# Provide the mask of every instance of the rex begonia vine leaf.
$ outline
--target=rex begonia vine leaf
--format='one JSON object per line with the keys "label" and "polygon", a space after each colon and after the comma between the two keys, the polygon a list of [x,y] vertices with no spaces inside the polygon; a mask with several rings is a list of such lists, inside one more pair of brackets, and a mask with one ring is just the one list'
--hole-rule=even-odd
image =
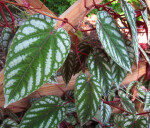
{"label": "rex begonia vine leaf", "polygon": [[145,9],[142,11],[141,12],[143,19],[146,25],[145,28],[146,26],[145,30],[146,28],[147,39],[148,45],[149,43],[149,26],[148,28],[149,25],[148,20],[147,7],[146,3],[142,0],[140,0],[140,1],[142,5]]}
{"label": "rex begonia vine leaf", "polygon": [[110,67],[109,60],[107,56],[104,51],[104,50],[97,48],[95,50],[94,48],[94,53],[89,55],[88,62],[88,67],[90,71],[91,75],[95,76],[98,80],[99,81],[103,91],[102,92],[104,96],[108,96],[109,93],[111,88],[112,80],[112,76]]}
{"label": "rex begonia vine leaf", "polygon": [[61,69],[61,74],[62,72],[63,79],[66,85],[68,84],[73,74],[74,66],[73,68],[74,64],[74,53],[70,52],[68,55],[68,56],[63,65]]}
{"label": "rex begonia vine leaf", "polygon": [[117,64],[123,68],[128,71],[131,71],[131,67],[127,51],[124,40],[118,26],[117,25],[115,21],[111,16],[111,15],[104,11],[101,11],[97,13],[97,15],[98,19],[96,23],[96,28],[98,35],[99,39],[101,42],[104,48],[107,53]]}
{"label": "rex begonia vine leaf", "polygon": [[135,107],[135,106],[132,102],[123,91],[119,91],[118,93],[121,99],[121,102],[125,110],[129,111],[127,112],[135,113],[136,112]]}
{"label": "rex begonia vine leaf", "polygon": [[118,113],[114,115],[114,119],[115,125],[116,127],[114,128],[122,127],[122,126],[124,122],[125,117],[124,116],[123,114],[118,114]]}
{"label": "rex begonia vine leaf", "polygon": [[149,90],[146,94],[145,104],[144,109],[145,110],[147,111],[150,110],[150,92]]}
{"label": "rex begonia vine leaf", "polygon": [[135,12],[132,6],[128,3],[127,2],[126,0],[120,0],[121,6],[124,13],[130,26],[132,34],[132,39],[134,47],[134,48],[136,59],[137,64],[138,64],[139,58],[138,42],[137,29],[136,25],[136,21]]}
{"label": "rex begonia vine leaf", "polygon": [[[112,77],[115,84],[117,88],[118,90],[121,83],[124,79],[128,73],[128,72],[117,64],[111,59],[110,61],[112,73]],[[134,62],[135,60],[134,48],[133,44],[130,40],[126,40],[125,42],[125,46],[126,45],[129,58],[131,65],[131,67]]]}
{"label": "rex begonia vine leaf", "polygon": [[45,83],[47,82],[48,78],[60,68],[64,62],[69,52],[70,48],[70,39],[66,31],[62,28],[60,28],[56,30],[54,28],[56,24],[56,20],[50,18],[50,17],[42,15],[43,14],[35,14],[28,19],[24,23],[19,29],[16,34],[14,38],[8,54],[6,63],[5,68],[4,77],[5,75],[4,82],[5,105],[6,108],[9,104],[10,104],[19,100],[27,96],[39,88]]}
{"label": "rex begonia vine leaf", "polygon": [[64,119],[66,115],[65,114],[65,107],[64,103],[61,99],[60,97],[56,96],[47,96],[43,98],[42,98],[39,100],[34,104],[28,110],[25,114],[20,124],[19,123],[19,128],[57,128],[62,120]]}
{"label": "rex begonia vine leaf", "polygon": [[149,64],[150,66],[150,58],[149,57],[140,45],[138,45],[139,48],[142,54]]}
{"label": "rex begonia vine leaf", "polygon": [[128,117],[127,115],[124,121],[124,125],[123,123],[122,128],[148,128],[148,121],[147,117],[141,116],[129,115]]}
{"label": "rex begonia vine leaf", "polygon": [[4,49],[5,54],[9,53],[8,52],[8,50],[12,41],[13,35],[14,37],[14,34],[10,28],[7,27],[3,29],[1,37],[0,43],[2,46],[3,51]]}
{"label": "rex begonia vine leaf", "polygon": [[16,122],[13,120],[9,118],[8,118],[4,120],[0,127],[1,128],[18,128],[18,126],[17,122]]}
{"label": "rex begonia vine leaf", "polygon": [[111,114],[112,111],[110,106],[106,104],[105,105],[102,101],[101,103],[100,116],[100,122],[103,124],[108,124]]}
{"label": "rex begonia vine leaf", "polygon": [[97,81],[96,77],[92,76],[91,77],[89,81],[88,80],[87,75],[85,74],[81,74],[77,77],[75,87],[75,104],[77,112],[78,117],[81,123],[81,125],[85,124],[88,120],[92,119],[92,118],[96,113],[100,105],[102,91],[101,88],[101,84],[100,86],[99,81]]}
{"label": "rex begonia vine leaf", "polygon": [[127,94],[131,92],[130,91],[132,88],[137,82],[138,81],[134,81],[130,82],[127,88],[127,92],[126,90]]}

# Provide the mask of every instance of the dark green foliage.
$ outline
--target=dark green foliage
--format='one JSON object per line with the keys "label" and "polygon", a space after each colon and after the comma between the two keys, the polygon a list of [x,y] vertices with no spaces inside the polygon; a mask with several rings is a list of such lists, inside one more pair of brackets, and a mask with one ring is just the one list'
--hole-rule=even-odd
{"label": "dark green foliage", "polygon": [[[60,15],[70,7],[76,0],[45,0],[45,1],[45,5],[52,11],[58,15]],[[44,0],[40,0],[43,2]]]}

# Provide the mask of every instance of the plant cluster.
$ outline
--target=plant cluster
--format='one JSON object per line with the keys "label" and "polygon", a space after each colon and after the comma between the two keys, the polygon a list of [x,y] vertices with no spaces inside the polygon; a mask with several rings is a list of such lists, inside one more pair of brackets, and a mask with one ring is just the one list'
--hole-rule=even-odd
{"label": "plant cluster", "polygon": [[[150,60],[143,48],[147,48],[148,46],[143,47],[143,45],[138,44],[138,34],[136,20],[137,17],[142,16],[142,22],[139,22],[143,25],[147,35],[147,42],[149,45],[147,9],[147,5],[141,0],[140,1],[141,9],[137,11],[125,0],[119,0],[120,6],[124,14],[120,15],[108,6],[111,2],[102,5],[98,4],[98,5],[93,1],[93,5],[98,11],[97,15],[96,28],[91,30],[97,32],[99,40],[99,43],[92,43],[82,40],[82,33],[90,30],[79,30],[74,26],[76,38],[75,42],[72,42],[66,30],[61,27],[66,23],[71,24],[65,19],[58,19],[63,21],[62,26],[55,28],[58,18],[45,14],[45,15],[37,13],[27,18],[23,24],[16,29],[14,24],[12,28],[8,26],[4,28],[0,43],[7,55],[4,73],[4,81],[3,85],[5,100],[5,108],[9,105],[26,97],[49,81],[53,82],[54,80],[56,86],[61,89],[57,83],[57,72],[59,69],[66,85],[67,86],[72,76],[79,73],[75,83],[75,90],[67,92],[65,92],[65,98],[63,98],[53,95],[43,97],[39,99],[33,99],[36,101],[31,101],[31,106],[27,111],[19,124],[18,124],[10,119],[5,119],[0,128],[3,128],[6,124],[14,128],[18,127],[21,128],[48,128],[65,127],[65,125],[71,125],[76,128],[87,127],[90,121],[96,122],[93,127],[99,128],[103,127],[122,128],[148,128],[149,113],[150,107],[150,81],[149,83]],[[147,62],[147,74],[140,80],[131,82],[128,87],[120,85],[130,71],[133,63],[139,64],[139,56],[140,52]],[[133,102],[135,99],[144,105],[145,113],[139,113],[139,110],[135,108],[135,104]],[[118,114],[112,113],[112,106],[122,111],[122,113]],[[116,19],[120,19],[121,23],[128,31],[127,33],[117,23]],[[6,14],[2,12],[2,16],[6,22]],[[85,70],[89,70],[90,75],[89,76]],[[138,92],[132,91],[133,87]],[[118,95],[119,100],[115,100]],[[0,4],[5,5],[2,1]],[[120,106],[115,105],[120,103]]]}

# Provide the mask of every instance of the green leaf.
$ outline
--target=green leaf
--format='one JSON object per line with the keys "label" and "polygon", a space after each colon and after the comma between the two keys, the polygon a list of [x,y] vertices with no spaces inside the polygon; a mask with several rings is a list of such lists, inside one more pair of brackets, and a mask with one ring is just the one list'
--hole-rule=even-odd
{"label": "green leaf", "polygon": [[[127,71],[122,68],[118,65],[111,59],[110,61],[112,73],[112,77],[115,84],[117,88],[118,90],[119,88],[121,83],[127,75],[129,73]],[[134,50],[133,44],[130,40],[126,40],[125,42],[125,46],[126,45],[129,58],[131,65],[132,67],[132,63],[133,64],[135,59]]]}
{"label": "green leaf", "polygon": [[103,124],[108,124],[111,114],[112,111],[110,106],[106,104],[105,105],[102,101],[101,103],[101,107],[100,112],[101,117],[100,115],[100,122]]}
{"label": "green leaf", "polygon": [[128,4],[126,0],[120,0],[121,6],[124,13],[130,26],[132,34],[132,39],[134,47],[134,48],[136,59],[137,65],[139,61],[139,57],[138,42],[137,29],[136,25],[136,21],[135,12],[131,5],[129,3]]}
{"label": "green leaf", "polygon": [[117,25],[114,19],[108,13],[104,11],[101,11],[97,13],[97,15],[98,19],[96,23],[96,28],[98,35],[99,39],[101,42],[108,55],[120,66],[126,70],[129,71],[131,71],[131,67],[128,55],[127,50],[125,46],[124,40],[118,26]]}
{"label": "green leaf", "polygon": [[54,73],[61,67],[65,60],[67,56],[70,49],[70,39],[66,31],[62,28],[55,30],[54,29],[56,22],[55,20],[41,14],[35,14],[28,19],[24,23],[19,29],[16,34],[14,38],[8,54],[6,63],[5,68],[4,77],[5,75],[4,82],[5,105],[6,108],[9,104],[10,104],[19,100],[27,96],[42,86],[52,75]]}
{"label": "green leaf", "polygon": [[0,127],[1,128],[18,128],[18,124],[13,120],[8,118],[4,120]]}
{"label": "green leaf", "polygon": [[142,54],[145,58],[149,64],[150,66],[150,58],[149,57],[140,45],[138,45],[139,48],[142,53]]}
{"label": "green leaf", "polygon": [[126,116],[125,120],[124,121],[123,128],[148,128],[148,122],[146,117],[141,116],[129,115],[131,116]]}
{"label": "green leaf", "polygon": [[145,9],[143,10],[145,11],[141,11],[142,16],[145,23],[146,23],[147,29],[146,27],[147,31],[148,37],[147,39],[147,42],[150,46],[149,42],[149,38],[150,40],[149,35],[149,24],[148,20],[147,7],[146,3],[142,0],[140,0],[141,3]]}
{"label": "green leaf", "polygon": [[12,44],[12,39],[14,35],[14,34],[10,28],[7,27],[3,29],[1,37],[0,43],[2,46],[2,51],[3,49],[6,55],[8,53],[8,49],[9,49],[11,42]]}
{"label": "green leaf", "polygon": [[143,99],[145,99],[146,93],[141,87],[137,87],[138,92],[138,96],[142,98]]}
{"label": "green leaf", "polygon": [[102,92],[101,87],[99,83],[95,77],[93,76],[92,75],[90,79],[89,82],[86,74],[80,74],[77,78],[75,85],[75,105],[77,110],[77,114],[81,123],[81,125],[85,124],[88,120],[92,119],[93,115],[94,116],[98,109],[100,105],[101,97]]}
{"label": "green leaf", "polygon": [[127,94],[131,92],[130,91],[137,81],[133,81],[131,82],[130,82],[127,88]]}
{"label": "green leaf", "polygon": [[54,128],[58,127],[60,122],[65,118],[65,107],[64,102],[59,98],[61,97],[55,96],[47,96],[39,100],[29,108],[22,120],[20,124],[19,123],[19,128]]}
{"label": "green leaf", "polygon": [[61,74],[62,72],[63,79],[66,85],[68,84],[73,74],[74,66],[74,53],[70,52],[68,55],[68,56],[63,65],[61,69]]}
{"label": "green leaf", "polygon": [[109,60],[107,56],[103,50],[101,49],[97,49],[99,48],[95,49],[94,48],[94,53],[89,55],[88,62],[88,67],[90,71],[91,75],[95,76],[100,82],[101,87],[102,85],[102,90],[103,90],[102,92],[104,96],[108,96],[108,95],[110,91],[112,80],[112,76],[110,67]]}
{"label": "green leaf", "polygon": [[47,83],[54,84],[58,84],[57,77],[57,73],[53,73],[51,77],[48,79]]}
{"label": "green leaf", "polygon": [[125,116],[124,118],[123,114],[116,114],[114,115],[114,119],[115,125],[116,123],[118,127],[117,128],[120,126],[121,128],[124,122]]}
{"label": "green leaf", "polygon": [[125,110],[132,113],[136,113],[135,106],[127,96],[124,92],[120,91],[118,93],[121,98],[121,102]]}
{"label": "green leaf", "polygon": [[150,108],[150,92],[149,90],[146,94],[145,104],[144,109],[145,110],[147,110],[147,112]]}
{"label": "green leaf", "polygon": [[65,119],[66,122],[70,124],[75,125],[77,123],[76,119],[74,115],[67,115],[67,117]]}
{"label": "green leaf", "polygon": [[[87,43],[89,42],[84,42],[80,43],[77,47],[77,48],[79,52],[78,54],[82,64],[83,68],[85,68],[87,64],[88,55],[90,54],[91,48],[91,46]],[[75,54],[74,61],[74,72],[73,73],[74,75],[82,70],[81,67],[80,63],[79,62],[79,58],[78,60],[77,54]],[[85,54],[87,55],[84,55]]]}
{"label": "green leaf", "polygon": [[78,38],[82,38],[83,36],[82,32],[79,30],[77,30],[75,34],[75,36],[76,34]]}

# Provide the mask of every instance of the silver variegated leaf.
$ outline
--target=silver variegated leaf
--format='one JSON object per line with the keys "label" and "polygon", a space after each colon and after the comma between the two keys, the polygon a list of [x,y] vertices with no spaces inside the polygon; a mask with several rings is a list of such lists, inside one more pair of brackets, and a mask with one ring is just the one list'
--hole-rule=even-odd
{"label": "silver variegated leaf", "polygon": [[75,125],[77,123],[76,118],[73,114],[71,115],[67,115],[67,117],[65,119],[66,122],[70,124]]}
{"label": "silver variegated leaf", "polygon": [[[111,59],[110,61],[112,73],[112,77],[115,84],[117,88],[118,90],[119,88],[121,83],[127,75],[129,73],[127,71],[122,68]],[[132,67],[133,62],[134,64],[135,58],[134,49],[133,44],[130,40],[126,40],[125,42],[125,46],[126,45],[129,58],[131,65]]]}
{"label": "silver variegated leaf", "polygon": [[109,60],[107,56],[103,50],[101,49],[96,48],[95,50],[94,48],[94,53],[89,55],[88,62],[88,67],[90,71],[91,75],[95,76],[98,80],[99,81],[103,91],[102,92],[104,96],[108,96],[108,94],[109,94],[112,82],[112,76],[110,66]]}
{"label": "silver variegated leaf", "polygon": [[137,128],[148,128],[148,118],[143,116],[139,116],[131,115],[130,116],[126,116],[125,121],[124,119],[124,123],[122,127],[125,128],[134,128],[132,127]]}
{"label": "silver variegated leaf", "polygon": [[146,94],[145,104],[144,109],[145,110],[147,111],[150,110],[150,92],[149,90]]}
{"label": "silver variegated leaf", "polygon": [[56,30],[54,28],[56,24],[56,20],[50,18],[50,17],[42,15],[43,14],[35,14],[28,19],[24,23],[19,29],[16,34],[14,38],[7,57],[4,74],[5,75],[4,82],[5,105],[6,108],[9,104],[10,104],[19,100],[27,96],[39,88],[45,83],[47,82],[48,78],[60,68],[64,62],[69,52],[70,48],[70,39],[66,31],[62,28],[60,28]]}
{"label": "silver variegated leaf", "polygon": [[136,25],[136,21],[135,12],[132,6],[128,3],[127,2],[126,0],[120,0],[121,6],[124,13],[130,26],[132,34],[132,40],[134,47],[135,55],[137,64],[138,64],[139,58],[138,42],[137,29]]}
{"label": "silver variegated leaf", "polygon": [[127,110],[127,111],[132,113],[136,113],[135,106],[132,102],[123,91],[119,91],[118,93],[121,99],[121,102],[125,110]]}
{"label": "silver variegated leaf", "polygon": [[48,79],[47,83],[54,84],[58,84],[57,77],[57,73],[53,73],[51,77]]}
{"label": "silver variegated leaf", "polygon": [[114,117],[115,126],[117,126],[117,128],[120,127],[122,127],[122,125],[124,122],[125,117],[124,116],[123,114],[115,114]]}
{"label": "silver variegated leaf", "polygon": [[100,115],[100,122],[103,124],[108,124],[111,114],[112,111],[110,106],[106,104],[105,105],[102,101],[101,103],[101,107],[100,112],[101,117]]}
{"label": "silver variegated leaf", "polygon": [[149,38],[150,40],[149,35],[149,24],[148,20],[147,7],[146,3],[142,0],[140,0],[141,3],[145,9],[143,10],[145,11],[141,11],[142,16],[146,24],[147,28],[145,29],[148,29],[147,32],[148,35],[146,36],[148,36],[147,41],[149,45]]}
{"label": "silver variegated leaf", "polygon": [[77,112],[78,117],[81,123],[81,125],[85,124],[88,120],[92,119],[93,115],[94,116],[98,109],[100,105],[102,91],[99,82],[94,76],[91,76],[90,80],[88,81],[87,75],[85,74],[81,74],[77,77],[75,85],[75,104]]}
{"label": "silver variegated leaf", "polygon": [[62,76],[64,81],[66,85],[68,84],[73,74],[74,66],[74,56],[75,58],[74,53],[70,52],[68,55],[68,56],[63,65],[61,69]]}
{"label": "silver variegated leaf", "polygon": [[149,57],[140,45],[138,45],[139,48],[142,53],[149,64],[150,66],[150,58]]}
{"label": "silver variegated leaf", "polygon": [[19,123],[19,128],[57,128],[62,120],[65,118],[65,107],[64,103],[61,99],[60,97],[56,96],[47,96],[43,98],[42,98],[36,102],[36,103],[31,106],[25,114],[20,124]]}
{"label": "silver variegated leaf", "polygon": [[130,82],[127,88],[127,94],[131,92],[130,91],[134,85],[135,85],[137,81],[133,81],[131,82]]}
{"label": "silver variegated leaf", "polygon": [[13,120],[9,118],[8,118],[4,120],[0,127],[1,128],[18,128],[18,126],[17,122],[16,122]]}
{"label": "silver variegated leaf", "polygon": [[137,87],[138,92],[138,96],[142,98],[143,99],[145,99],[146,93],[141,87]]}
{"label": "silver variegated leaf", "polygon": [[99,39],[101,42],[104,48],[107,53],[117,64],[123,68],[128,71],[131,71],[131,67],[127,51],[124,40],[118,26],[117,25],[115,21],[111,16],[111,15],[104,11],[101,11],[97,13],[97,15],[98,19],[96,23],[96,28],[98,35]]}
{"label": "silver variegated leaf", "polygon": [[2,46],[2,48],[5,52],[6,55],[8,52],[8,50],[12,42],[12,37],[13,39],[14,34],[10,28],[7,27],[3,29],[1,37],[0,43]]}

